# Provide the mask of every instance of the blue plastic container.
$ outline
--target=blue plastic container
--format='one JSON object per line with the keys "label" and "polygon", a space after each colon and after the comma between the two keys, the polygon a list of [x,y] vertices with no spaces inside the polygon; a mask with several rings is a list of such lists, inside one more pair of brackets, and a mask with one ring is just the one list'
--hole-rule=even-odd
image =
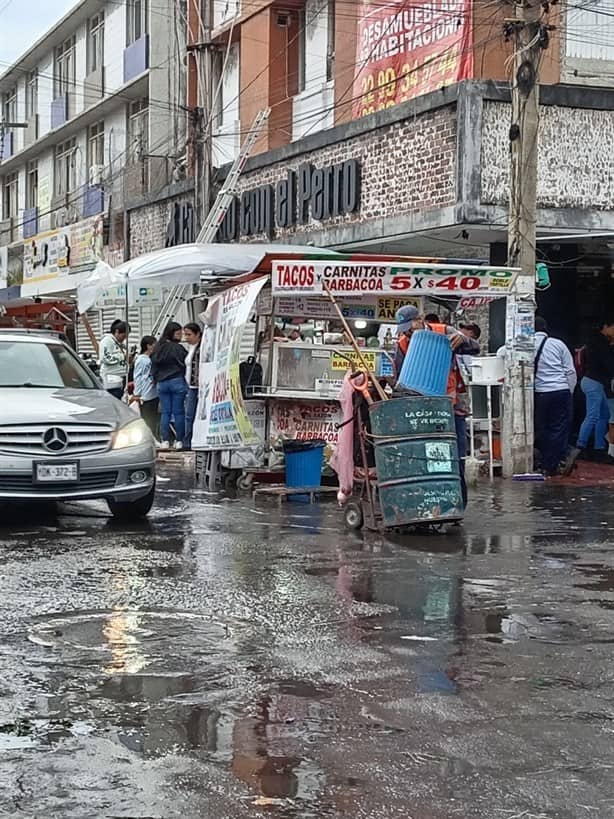
{"label": "blue plastic container", "polygon": [[[325,441],[313,440],[315,441],[289,441],[284,446],[286,478],[285,483],[288,488],[296,487],[314,489],[321,487],[321,479]],[[309,503],[309,495],[297,494],[288,496],[290,501],[305,503]]]}
{"label": "blue plastic container", "polygon": [[445,396],[452,358],[452,352],[449,340],[445,335],[426,330],[421,330],[413,333],[398,381],[399,385],[404,388],[426,396]]}

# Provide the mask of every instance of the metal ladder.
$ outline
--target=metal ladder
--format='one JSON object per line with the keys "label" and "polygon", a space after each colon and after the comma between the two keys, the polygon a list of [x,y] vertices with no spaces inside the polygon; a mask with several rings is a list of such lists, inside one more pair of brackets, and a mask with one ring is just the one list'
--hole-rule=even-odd
{"label": "metal ladder", "polygon": [[[219,229],[234,198],[238,194],[237,184],[241,174],[264,125],[269,117],[271,109],[267,108],[259,112],[255,119],[227,176],[213,206],[210,210],[199,233],[196,242],[204,244],[214,242]],[[162,307],[152,328],[152,334],[157,335],[160,331],[174,316],[190,293],[192,285],[175,285],[171,290],[166,301]]]}

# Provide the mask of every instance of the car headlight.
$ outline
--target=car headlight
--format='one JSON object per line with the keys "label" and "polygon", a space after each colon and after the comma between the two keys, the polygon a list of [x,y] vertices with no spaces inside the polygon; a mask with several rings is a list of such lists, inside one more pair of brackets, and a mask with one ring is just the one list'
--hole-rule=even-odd
{"label": "car headlight", "polygon": [[145,422],[141,419],[136,419],[117,431],[113,439],[112,449],[117,450],[140,445],[146,442],[151,438],[151,434]]}

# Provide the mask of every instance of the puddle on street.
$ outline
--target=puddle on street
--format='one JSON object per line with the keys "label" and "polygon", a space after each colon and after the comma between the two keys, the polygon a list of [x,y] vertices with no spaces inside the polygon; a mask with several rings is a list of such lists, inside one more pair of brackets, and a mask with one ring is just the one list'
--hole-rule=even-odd
{"label": "puddle on street", "polygon": [[[359,756],[372,752],[375,767],[380,748],[412,747],[413,734],[428,739],[431,724],[442,724],[447,736],[462,744],[450,726],[457,717],[473,727],[494,698],[494,709],[503,716],[515,694],[505,685],[525,686],[537,702],[563,691],[584,693],[584,685],[569,668],[535,664],[534,657],[565,654],[568,646],[597,642],[568,614],[573,587],[614,592],[614,569],[596,562],[577,564],[584,554],[573,538],[557,536],[565,511],[562,503],[551,531],[537,534],[524,531],[466,527],[447,536],[396,538],[349,535],[336,528],[337,510],[286,517],[280,527],[275,511],[255,529],[250,513],[235,506],[227,527],[217,505],[195,514],[194,529],[188,513],[153,521],[153,534],[123,533],[117,544],[118,560],[107,557],[99,565],[80,560],[71,577],[96,589],[97,579],[126,575],[131,583],[87,600],[92,609],[31,619],[26,650],[31,697],[0,725],[0,751],[27,757],[64,744],[68,753],[91,754],[97,743],[111,743],[120,760],[114,774],[138,770],[142,761],[171,770],[179,761],[199,772],[177,787],[182,796],[219,794],[233,780],[246,786],[239,798],[253,811],[263,807],[278,819],[331,816],[331,799],[348,800],[348,815],[358,815],[374,784]],[[409,754],[406,766],[439,767],[440,780],[477,778],[480,764],[440,752],[417,763]],[[178,577],[183,605],[190,593],[211,615],[156,607]],[[579,713],[572,702],[561,718],[602,721],[596,705]],[[147,600],[148,608],[93,609],[118,599]],[[198,768],[200,762],[227,778],[217,785]],[[385,715],[381,725],[359,717],[366,702],[365,712]],[[475,712],[467,692],[480,698]],[[229,611],[243,620],[217,614]],[[45,711],[44,697],[54,704]],[[205,608],[213,597],[216,609]]]}
{"label": "puddle on street", "polygon": [[22,719],[11,723],[0,724],[0,752],[4,752],[34,748],[38,746],[49,746],[71,737],[82,737],[94,731],[93,725],[80,721],[45,719]]}
{"label": "puddle on street", "polygon": [[[241,677],[256,653],[248,644],[242,645],[242,624],[227,625],[194,613],[132,609],[78,612],[41,618],[32,623],[28,637],[40,652],[35,666],[46,668],[51,674],[54,713],[61,715],[52,719],[31,718],[0,726],[0,750],[39,750],[54,743],[101,733],[128,752],[146,760],[186,753],[224,766],[270,808],[277,799],[281,806],[314,803],[325,782],[325,775],[305,753],[305,748],[323,737],[327,731],[326,702],[334,693],[333,687],[291,677],[265,686],[241,685]],[[79,712],[87,717],[79,722],[71,716]]]}
{"label": "puddle on street", "polygon": [[578,588],[595,591],[614,592],[614,568],[603,564],[593,563],[576,563],[575,568],[585,578],[584,582],[574,584]]}
{"label": "puddle on street", "polygon": [[184,670],[184,666],[195,656],[201,659],[209,655],[231,654],[236,646],[234,629],[205,616],[189,612],[153,611],[120,608],[115,610],[65,614],[40,620],[31,627],[28,637],[30,641],[53,651],[45,657],[46,662],[99,668],[103,674],[136,673],[152,668],[171,671]]}

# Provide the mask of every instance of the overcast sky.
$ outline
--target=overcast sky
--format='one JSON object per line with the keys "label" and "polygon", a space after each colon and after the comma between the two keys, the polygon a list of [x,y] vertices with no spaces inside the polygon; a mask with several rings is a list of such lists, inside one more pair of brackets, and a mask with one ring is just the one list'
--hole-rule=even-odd
{"label": "overcast sky", "polygon": [[70,8],[76,4],[76,0],[0,0],[0,74],[6,69],[8,63],[12,63],[20,56],[65,14]]}

